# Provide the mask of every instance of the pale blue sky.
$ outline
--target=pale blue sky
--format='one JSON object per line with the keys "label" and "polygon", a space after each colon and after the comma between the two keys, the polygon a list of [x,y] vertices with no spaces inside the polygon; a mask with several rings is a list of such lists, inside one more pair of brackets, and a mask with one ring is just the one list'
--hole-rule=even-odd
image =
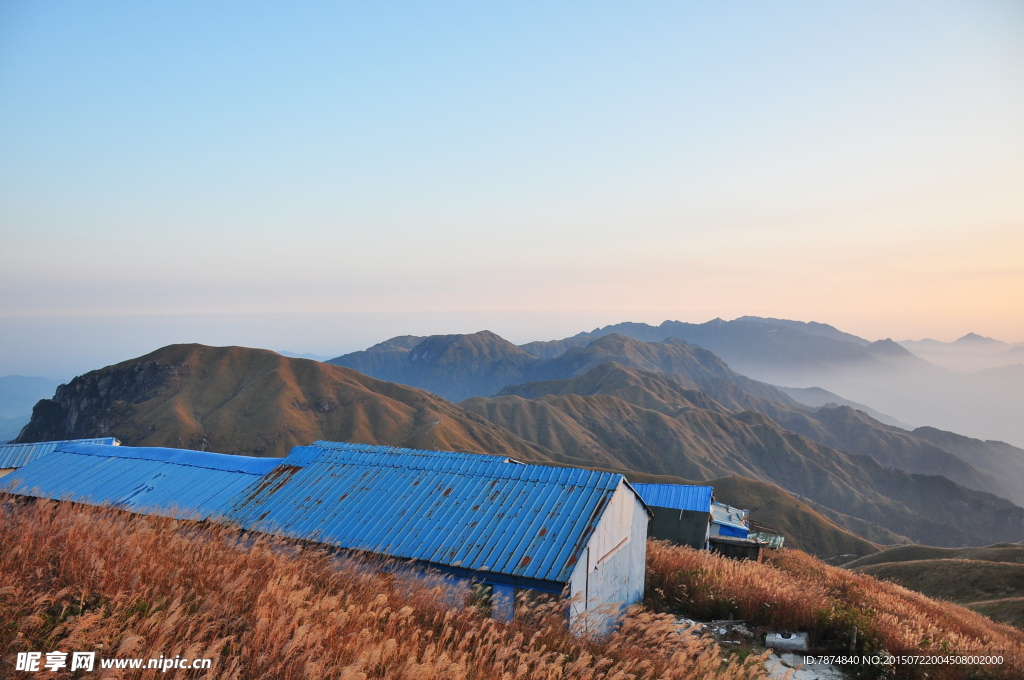
{"label": "pale blue sky", "polygon": [[486,326],[517,341],[564,335],[602,323],[764,315],[828,322],[867,337],[956,337],[969,331],[1024,341],[1024,10],[1019,2],[622,4],[407,4],[12,2],[0,2],[0,322],[0,372],[42,372],[69,328],[121,328],[79,363],[122,359],[172,341],[233,343],[334,354],[401,332],[471,332]]}

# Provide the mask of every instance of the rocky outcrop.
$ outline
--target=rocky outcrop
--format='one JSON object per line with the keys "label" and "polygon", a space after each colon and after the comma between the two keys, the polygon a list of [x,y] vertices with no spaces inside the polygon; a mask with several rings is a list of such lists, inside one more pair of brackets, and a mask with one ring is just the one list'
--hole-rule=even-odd
{"label": "rocky outcrop", "polygon": [[58,387],[53,398],[39,401],[34,407],[31,421],[24,427],[16,441],[25,442],[71,439],[110,435],[117,424],[129,419],[134,405],[155,398],[171,379],[189,374],[190,368],[187,364],[172,366],[155,360],[137,364],[121,364],[90,372],[75,378],[69,383]]}

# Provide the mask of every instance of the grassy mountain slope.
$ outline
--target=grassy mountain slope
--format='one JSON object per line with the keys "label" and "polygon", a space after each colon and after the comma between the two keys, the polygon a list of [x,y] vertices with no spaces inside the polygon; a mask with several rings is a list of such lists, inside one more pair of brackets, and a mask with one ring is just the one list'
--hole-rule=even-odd
{"label": "grassy mountain slope", "polygon": [[857,572],[895,583],[933,598],[951,601],[973,609],[976,602],[983,612],[1001,621],[1020,626],[1024,621],[1024,610],[1014,608],[1012,603],[1024,603],[1024,564],[953,559],[934,559],[878,564],[857,568]]}
{"label": "grassy mountain slope", "polygon": [[899,546],[888,549],[843,565],[851,569],[887,563],[948,559],[955,560],[973,560],[989,562],[1006,562],[1020,564],[1024,563],[1024,543],[1013,544],[1003,543],[983,547],[961,548],[945,548],[917,545]]}
{"label": "grassy mountain slope", "polygon": [[994,372],[980,371],[971,375],[959,375],[912,354],[888,339],[873,344],[818,324],[745,317],[728,322],[718,319],[700,325],[669,321],[657,326],[638,323],[617,324],[547,343],[531,343],[522,347],[538,356],[550,358],[560,355],[568,346],[585,345],[604,334],[617,333],[642,341],[663,342],[672,337],[708,349],[724,360],[734,370],[755,379],[778,385],[807,388],[817,386],[878,409],[898,420],[916,425],[941,423],[944,428],[1024,446],[1024,418],[1021,414],[1023,368],[1004,365],[1021,361],[1008,356]]}
{"label": "grassy mountain slope", "polygon": [[[846,454],[783,429],[764,415],[750,411],[735,413],[711,403],[714,408],[698,408],[687,392],[674,386],[668,377],[607,363],[592,370],[596,375],[506,388],[504,397],[467,399],[462,405],[525,440],[566,455],[590,457],[612,467],[700,480],[735,474],[770,482],[825,506],[921,542],[951,546],[1019,538],[1024,530],[1024,510],[989,494],[972,491],[936,476],[911,475],[881,466],[871,456]],[[956,502],[972,509],[968,514],[961,511]]]}
{"label": "grassy mountain slope", "polygon": [[1014,488],[1006,490],[1006,497],[1019,503],[1024,503],[1024,455],[1024,449],[999,441],[985,441],[964,436],[930,427],[923,427],[913,430],[912,434],[919,439],[930,443],[957,456],[977,469],[983,471],[1004,482],[1004,486]]}
{"label": "grassy mountain slope", "polygon": [[508,454],[532,460],[549,460],[543,451],[427,392],[367,377],[350,369],[302,359],[289,359],[270,351],[237,347],[211,347],[195,344],[169,346],[144,356],[82,375],[58,389],[53,399],[37,403],[30,425],[22,432],[20,442],[99,436],[116,436],[126,445],[183,447],[251,455],[284,456],[293,446],[321,439]]}
{"label": "grassy mountain slope", "polygon": [[[641,342],[617,333],[600,336],[585,347],[572,347],[563,355],[545,364],[544,370],[548,375],[579,377],[603,361],[614,361],[624,366],[662,374],[686,388],[703,392],[728,409],[766,414],[784,428],[801,434],[816,442],[849,453],[869,455],[883,465],[912,473],[944,476],[972,489],[987,490],[1024,504],[1024,467],[1018,476],[1002,477],[980,471],[953,453],[902,429],[882,423],[865,413],[846,406],[814,409],[804,408],[780,389],[739,375],[709,351],[672,339],[662,342]],[[529,386],[512,386],[501,392],[534,398],[546,393],[595,394],[593,388],[576,379],[561,385],[549,381]],[[905,350],[889,340],[870,344],[866,349],[883,355],[895,352],[906,354]],[[692,397],[684,397],[683,401],[696,405]]]}
{"label": "grassy mountain slope", "polygon": [[[798,404],[778,389],[746,378],[734,372],[719,358],[707,350],[678,341],[667,343],[650,343],[638,341],[619,334],[606,334],[582,346],[572,346],[555,358],[538,358],[487,330],[472,334],[421,337],[400,336],[365,350],[331,359],[329,363],[349,367],[379,379],[392,381],[426,389],[454,401],[473,396],[491,396],[506,386],[532,381],[561,380],[583,375],[598,365],[612,361],[622,365],[654,372],[670,374],[687,389],[700,389],[711,395],[725,383],[722,393],[726,402],[733,397],[771,399],[794,407]],[[749,408],[750,405],[725,403],[731,408]]]}
{"label": "grassy mountain slope", "polygon": [[[294,445],[325,439],[507,454],[529,461],[623,470],[643,464],[650,469],[675,469],[656,467],[664,451],[649,446],[647,462],[624,449],[615,456],[567,414],[541,401],[525,401],[514,413],[525,422],[507,423],[509,430],[423,391],[370,378],[349,369],[300,359],[289,359],[269,351],[232,347],[222,348],[177,344],[138,358],[83,375],[60,389],[52,400],[41,401],[24,439],[39,440],[113,434],[129,445],[173,446],[254,455],[283,455]],[[612,378],[621,371],[612,364],[588,373],[585,379],[606,380],[614,393],[621,387],[623,394],[671,411],[688,398],[717,417],[726,411],[700,392],[683,390],[678,384],[659,375],[628,372],[636,386]],[[834,546],[862,554],[871,550],[846,544],[852,537],[827,522],[817,526],[814,518],[792,519],[769,504],[757,516],[786,530],[813,527],[805,537],[789,536],[800,546],[824,555]],[[628,431],[636,408],[619,399],[604,397],[626,409],[616,417]],[[552,433],[533,445],[515,436],[510,430]],[[736,472],[724,465],[704,470],[706,479]],[[671,427],[675,421],[652,410],[648,418]],[[690,446],[701,445],[697,434],[691,435]],[[706,412],[690,405],[695,417]],[[640,437],[635,450],[646,445]],[[788,501],[777,505],[788,510]]]}
{"label": "grassy mountain slope", "polygon": [[1024,489],[1014,478],[1000,477],[981,471],[958,456],[901,428],[883,424],[865,413],[846,406],[821,407],[812,413],[789,409],[771,409],[771,416],[780,426],[804,435],[815,441],[849,453],[869,455],[883,465],[913,473],[944,476],[960,484],[976,490],[990,491],[1019,503],[1024,503]]}
{"label": "grassy mountain slope", "polygon": [[846,399],[838,395],[818,387],[798,388],[779,386],[778,388],[799,403],[807,407],[815,409],[825,406],[849,406],[856,410],[864,412],[879,422],[908,430],[914,429],[905,423],[873,409],[866,405]]}
{"label": "grassy mountain slope", "polygon": [[[795,496],[827,519],[865,539],[879,545],[889,546],[909,544],[914,544],[913,540],[886,528],[854,516],[839,512],[805,497],[797,495]],[[836,561],[837,564],[842,564],[850,559]],[[848,558],[850,554],[839,554]]]}
{"label": "grassy mountain slope", "polygon": [[1004,654],[1006,663],[980,670],[946,665],[923,667],[902,663],[883,676],[878,668],[860,667],[874,678],[951,680],[969,677],[1009,680],[1024,673],[1024,633],[962,609],[859,574],[831,567],[797,550],[772,551],[765,562],[735,561],[703,551],[648,542],[645,599],[610,637],[597,640],[566,629],[564,610],[555,605],[533,606],[507,624],[482,617],[449,582],[380,569],[380,565],[249,533],[243,541],[230,529],[65,503],[5,503],[0,504],[0,611],[0,677],[14,677],[15,653],[43,649],[96,650],[98,659],[199,657],[213,660],[210,676],[251,680],[267,678],[435,678],[493,680],[512,678],[711,680],[765,679],[764,657],[700,635],[683,635],[675,617],[742,618],[755,631],[790,630],[807,632],[814,644],[848,649],[850,624],[858,625],[857,653],[869,654],[884,649],[896,655],[920,655],[947,648],[966,655]]}
{"label": "grassy mountain slope", "polygon": [[1024,629],[1024,596],[972,602],[966,607],[995,621]]}
{"label": "grassy mountain slope", "polygon": [[995,620],[1024,628],[1024,542],[1018,543],[1003,543],[977,548],[951,549],[926,546],[898,546],[857,559],[844,565],[845,568],[897,583],[932,597],[960,603]]}

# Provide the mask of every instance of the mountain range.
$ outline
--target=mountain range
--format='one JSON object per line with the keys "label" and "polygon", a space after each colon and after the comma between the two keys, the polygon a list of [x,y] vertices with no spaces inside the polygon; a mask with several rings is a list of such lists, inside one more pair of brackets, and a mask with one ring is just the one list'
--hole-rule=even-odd
{"label": "mountain range", "polygon": [[[591,394],[605,386],[590,384],[597,380],[558,383],[580,377],[608,361],[626,367],[661,375],[675,393],[667,400],[673,404],[685,403],[718,414],[751,411],[767,416],[776,424],[816,442],[844,452],[871,456],[883,465],[913,473],[942,475],[972,489],[992,491],[1024,505],[1024,451],[1003,445],[975,441],[976,452],[969,460],[903,428],[887,424],[849,406],[832,404],[816,408],[803,405],[789,395],[790,391],[741,376],[713,352],[672,337],[663,342],[640,341],[617,333],[597,333],[569,338],[572,342],[560,346],[564,353],[548,358],[549,350],[532,354],[524,349],[537,350],[538,342],[518,347],[488,331],[473,334],[396,338],[363,351],[331,359],[331,363],[347,366],[378,378],[421,387],[452,400],[514,394],[536,400],[546,394]],[[832,340],[823,333],[841,334],[829,326],[815,324],[812,342]],[[625,397],[634,406],[649,407],[648,396]],[[883,343],[883,347],[904,353],[895,343]],[[863,346],[843,340],[835,340],[860,350]],[[529,387],[515,388],[515,384],[532,383]],[[601,373],[607,385],[611,373]]]}
{"label": "mountain range", "polygon": [[[610,325],[559,340],[526,343],[520,347],[540,358],[556,358],[574,346],[585,346],[598,337],[615,333],[646,342],[663,342],[672,338],[709,350],[726,362],[734,371],[760,381],[789,388],[819,388],[844,397],[844,401],[867,405],[888,416],[890,425],[937,426],[983,440],[1000,440],[1024,448],[1024,344],[1013,345],[971,334],[951,343],[880,340],[872,342],[824,324],[747,316],[729,321],[718,319],[699,324],[668,320],[658,326],[631,322]],[[966,357],[967,364],[946,363],[958,357]]]}
{"label": "mountain range", "polygon": [[[602,334],[585,344],[568,344],[561,355],[543,358],[488,332],[465,335],[398,338],[325,364],[252,349],[179,345],[80,376],[37,405],[20,441],[112,434],[127,444],[176,446],[261,455],[282,455],[293,445],[324,439],[499,453],[534,462],[591,467],[698,481],[737,477],[752,483],[773,485],[834,531],[842,527],[867,539],[858,549],[863,553],[873,543],[919,542],[950,547],[1024,538],[1024,510],[1005,499],[1007,482],[984,467],[985,455],[975,455],[976,466],[922,437],[877,421],[847,406],[808,408],[775,387],[740,375],[712,352],[678,339],[647,343],[616,333]],[[432,393],[463,400],[456,405]]]}

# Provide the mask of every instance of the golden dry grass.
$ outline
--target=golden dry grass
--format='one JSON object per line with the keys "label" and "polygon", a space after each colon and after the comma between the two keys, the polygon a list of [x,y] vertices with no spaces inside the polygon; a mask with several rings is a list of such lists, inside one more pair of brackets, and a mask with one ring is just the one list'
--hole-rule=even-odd
{"label": "golden dry grass", "polygon": [[[20,502],[0,498],[0,677],[12,677],[16,651],[99,651],[98,657],[211,657],[217,661],[203,677],[280,680],[323,678],[351,680],[369,678],[499,680],[515,679],[620,680],[631,678],[748,680],[763,677],[763,664],[756,658],[724,660],[712,641],[681,633],[671,617],[635,609],[617,633],[598,641],[569,634],[560,605],[540,605],[508,625],[480,617],[473,608],[445,606],[451,595],[440,581],[381,572],[373,563],[333,559],[327,553],[266,538],[239,535],[229,530],[49,501]],[[198,677],[182,671],[107,671],[102,676],[99,671],[86,677],[156,678]]]}
{"label": "golden dry grass", "polygon": [[[884,650],[897,655],[939,654],[1004,655],[1004,665],[972,670],[972,677],[1024,678],[1024,631],[1000,624],[956,604],[932,599],[892,583],[829,566],[797,550],[772,551],[765,562],[735,561],[705,552],[651,540],[648,550],[647,588],[649,605],[654,609],[675,611],[700,619],[722,619],[734,616],[759,626],[810,633],[812,644],[848,645],[851,626],[858,626],[858,653],[873,653]],[[897,676],[914,677],[926,670],[929,679],[969,677],[965,668],[934,666],[927,669],[897,668]]]}

